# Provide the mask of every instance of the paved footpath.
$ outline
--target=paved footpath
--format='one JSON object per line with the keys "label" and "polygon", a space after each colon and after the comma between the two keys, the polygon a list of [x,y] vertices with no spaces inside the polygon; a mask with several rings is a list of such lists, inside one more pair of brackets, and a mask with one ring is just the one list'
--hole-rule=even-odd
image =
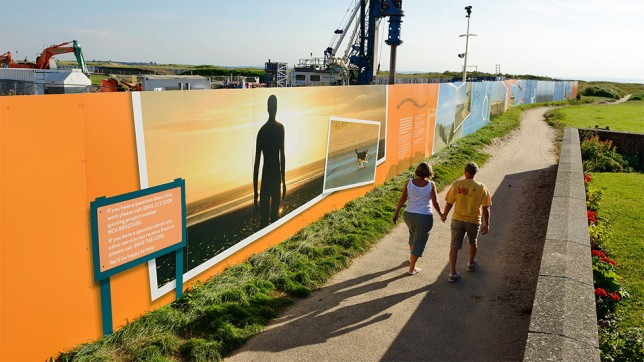
{"label": "paved footpath", "polygon": [[[458,263],[461,279],[454,284],[448,283],[449,223],[442,223],[437,217],[424,254],[417,265],[423,270],[415,276],[407,276],[407,228],[402,222],[369,252],[353,261],[350,267],[334,276],[326,285],[289,308],[262,333],[254,337],[225,360],[234,361],[474,361],[521,360],[523,355],[556,172],[555,133],[543,120],[544,107],[525,111],[520,129],[507,139],[490,147],[491,158],[480,170],[476,178],[487,185],[493,197],[490,234],[480,237],[478,257],[479,267],[473,274],[465,271],[467,249],[460,251]],[[440,204],[444,207],[445,188],[439,195]]]}

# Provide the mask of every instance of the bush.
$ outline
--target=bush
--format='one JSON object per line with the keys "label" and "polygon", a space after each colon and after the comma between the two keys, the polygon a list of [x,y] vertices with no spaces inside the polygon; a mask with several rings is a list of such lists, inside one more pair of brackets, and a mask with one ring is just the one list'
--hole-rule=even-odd
{"label": "bush", "polygon": [[621,330],[614,328],[617,321],[612,321],[608,323],[607,328],[601,328],[599,332],[601,359],[604,361],[640,361],[644,360],[644,331],[640,328],[628,328]]}
{"label": "bush", "polygon": [[607,98],[618,99],[621,97],[613,91],[613,90],[596,86],[590,86],[592,87],[588,87],[583,90],[582,95],[587,96],[605,97]]}
{"label": "bush", "polygon": [[601,199],[603,195],[603,191],[593,188],[589,188],[587,191],[586,199],[586,203],[587,209],[594,212],[598,211],[599,207],[601,203]]}
{"label": "bush", "polygon": [[610,239],[610,235],[607,229],[603,224],[599,223],[593,223],[595,224],[590,224],[588,228],[591,246],[592,248],[597,249],[601,249]]}
{"label": "bush", "polygon": [[617,153],[612,141],[610,140],[600,141],[598,135],[592,135],[589,139],[584,139],[581,143],[581,151],[584,171],[593,172],[629,172],[630,169],[627,162],[621,154]]}

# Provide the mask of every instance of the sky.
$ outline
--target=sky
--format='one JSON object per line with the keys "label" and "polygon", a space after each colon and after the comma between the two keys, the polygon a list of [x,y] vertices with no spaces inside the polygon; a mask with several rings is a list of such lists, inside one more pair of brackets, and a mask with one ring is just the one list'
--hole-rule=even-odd
{"label": "sky", "polygon": [[[290,68],[304,58],[321,57],[355,0],[181,0],[0,0],[0,53],[11,51],[14,59],[34,59],[46,46],[77,40],[81,46],[86,60],[103,60],[173,64],[263,67],[268,60],[287,63]],[[467,70],[494,73],[498,66],[503,74],[529,74],[563,79],[619,81],[644,83],[644,47],[640,44],[644,31],[644,0],[449,0],[403,0],[404,15],[401,27],[402,44],[397,49],[396,72],[427,72],[462,71],[463,61],[457,54],[465,52],[465,43],[468,21],[464,7],[472,5],[469,36]],[[388,24],[383,23],[378,54],[381,70],[389,70],[390,49],[385,43]],[[56,57],[62,60],[74,60],[73,55],[67,54]]]}

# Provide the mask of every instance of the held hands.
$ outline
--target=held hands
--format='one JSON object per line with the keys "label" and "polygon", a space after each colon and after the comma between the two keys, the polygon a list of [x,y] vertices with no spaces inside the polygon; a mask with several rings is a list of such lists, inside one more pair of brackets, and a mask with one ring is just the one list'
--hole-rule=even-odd
{"label": "held hands", "polygon": [[447,215],[445,214],[440,214],[440,218],[443,223],[446,221],[447,217]]}

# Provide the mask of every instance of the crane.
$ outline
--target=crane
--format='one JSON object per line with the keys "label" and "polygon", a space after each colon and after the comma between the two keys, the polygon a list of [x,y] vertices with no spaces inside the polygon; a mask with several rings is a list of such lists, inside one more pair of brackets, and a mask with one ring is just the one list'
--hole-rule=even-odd
{"label": "crane", "polygon": [[368,2],[368,10],[366,1],[361,2],[360,15],[360,29],[359,46],[354,45],[352,54],[349,59],[351,65],[358,69],[357,84],[370,84],[373,79],[376,48],[377,22],[384,17],[389,17],[389,27],[388,38],[385,42],[391,46],[390,79],[390,83],[392,83],[392,76],[395,76],[395,67],[396,47],[402,43],[400,36],[400,25],[402,22],[401,17],[405,15],[402,10],[402,0],[398,1],[394,0],[372,0]]}
{"label": "crane", "polygon": [[[391,46],[390,71],[389,84],[393,84],[395,80],[396,48],[403,42],[400,38],[400,25],[404,14],[402,10],[402,0],[352,0],[353,4],[347,11],[348,16],[334,32],[334,37],[329,45],[324,51],[324,58],[314,57],[307,59],[301,59],[289,75],[292,86],[329,85],[360,85],[371,84],[374,79],[377,49],[376,39],[380,22],[385,17],[389,17],[389,36],[385,43]],[[343,41],[348,40],[348,45],[343,54],[337,54]],[[347,35],[353,23],[353,30],[347,40]]]}
{"label": "crane", "polygon": [[330,44],[324,52],[325,64],[329,67],[333,65],[345,68],[348,63],[348,58],[351,47],[354,42],[360,22],[356,21],[352,34],[349,38],[348,45],[342,57],[336,57],[336,54],[348,31],[355,19],[357,11],[360,9],[361,4],[357,1],[351,11],[351,15],[346,18],[346,23],[334,31],[335,35]]}
{"label": "crane", "polygon": [[[336,36],[334,42],[324,51],[326,67],[337,66],[346,66],[353,76],[350,84],[371,84],[375,73],[376,41],[379,23],[385,17],[389,17],[389,26],[388,39],[384,42],[391,46],[390,63],[390,75],[389,84],[393,83],[395,79],[396,51],[398,45],[402,44],[400,37],[400,26],[404,13],[402,9],[402,0],[358,0],[355,4],[348,19],[344,25],[335,31]],[[343,56],[339,57],[336,54],[354,20],[356,20],[355,28],[349,39],[349,45]]]}

